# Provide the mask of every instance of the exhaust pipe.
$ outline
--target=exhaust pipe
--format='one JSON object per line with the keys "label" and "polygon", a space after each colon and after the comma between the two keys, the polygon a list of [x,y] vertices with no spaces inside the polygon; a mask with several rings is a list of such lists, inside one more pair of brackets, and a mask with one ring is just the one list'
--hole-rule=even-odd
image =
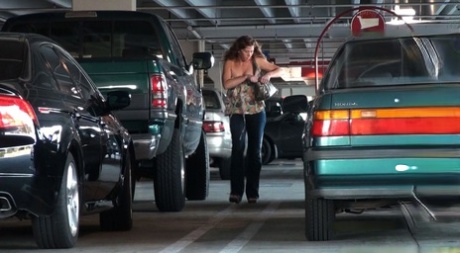
{"label": "exhaust pipe", "polygon": [[12,207],[8,199],[4,197],[0,197],[0,212],[7,212],[12,210]]}

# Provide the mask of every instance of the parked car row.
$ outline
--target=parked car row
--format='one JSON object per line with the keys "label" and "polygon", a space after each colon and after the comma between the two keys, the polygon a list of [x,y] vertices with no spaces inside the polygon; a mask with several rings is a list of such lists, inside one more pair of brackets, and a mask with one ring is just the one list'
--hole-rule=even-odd
{"label": "parked car row", "polygon": [[288,111],[284,112],[282,108],[283,104],[283,98],[277,97],[273,97],[265,101],[267,118],[262,145],[262,164],[266,165],[277,159],[283,158],[288,159],[302,158],[302,135],[305,123],[305,113]]}
{"label": "parked car row", "polygon": [[[218,90],[199,87],[193,80],[193,69],[206,69],[213,65],[211,55],[207,53],[195,54],[192,62],[187,65],[170,28],[160,18],[148,16],[157,26],[126,26],[125,22],[144,20],[147,14],[98,12],[83,17],[76,14],[59,17],[68,20],[83,18],[77,23],[87,31],[98,30],[100,23],[90,18],[103,17],[107,23],[107,37],[95,32],[89,37],[84,37],[90,45],[79,44],[81,31],[71,36],[58,37],[59,31],[66,35],[69,26],[51,28],[48,14],[15,19],[6,23],[0,37],[0,219],[15,218],[31,220],[34,238],[39,248],[71,248],[78,239],[80,215],[99,213],[101,228],[105,230],[131,230],[133,221],[132,210],[135,178],[142,176],[153,177],[156,203],[160,211],[181,211],[186,200],[204,200],[208,193],[210,157],[213,165],[219,167],[221,178],[228,179],[230,175],[231,139],[228,116],[224,113],[223,94]],[[316,242],[334,239],[334,221],[337,213],[344,212],[358,213],[395,204],[402,200],[422,203],[433,199],[458,204],[460,194],[460,154],[459,150],[460,122],[459,78],[460,34],[438,34],[427,36],[373,38],[369,37],[347,41],[339,48],[321,82],[318,95],[310,103],[303,94],[267,102],[267,121],[263,142],[263,163],[267,164],[278,158],[303,158],[305,189],[305,233],[308,239]],[[143,28],[163,32],[168,39],[146,41],[150,48],[136,48],[146,37]],[[115,33],[137,28],[137,40]],[[119,23],[115,18],[125,14],[128,18]],[[123,50],[115,43],[125,41]],[[114,35],[120,35],[119,39],[108,39]],[[55,35],[55,40],[44,35]]]}
{"label": "parked car row", "polygon": [[108,92],[105,99],[87,74],[68,52],[51,40],[41,35],[29,34],[1,33],[0,38],[0,218],[18,217],[32,220],[33,233],[38,246],[42,248],[68,248],[74,245],[78,236],[80,214],[100,212],[100,228],[112,230],[129,230],[132,226],[132,201],[131,170],[134,164],[134,150],[132,138],[111,111],[123,109],[130,104],[130,94],[122,91]]}
{"label": "parked car row", "polygon": [[203,128],[204,107],[201,90],[192,71],[210,68],[213,63],[212,55],[206,52],[196,53],[191,63],[187,64],[179,44],[170,27],[158,16],[139,12],[119,11],[99,11],[95,12],[57,12],[25,15],[9,18],[0,32],[0,220],[12,217],[32,220],[34,236],[39,248],[69,248],[74,246],[78,236],[80,215],[99,212],[101,228],[105,230],[129,230],[132,226],[132,202],[136,180],[140,177],[152,177],[154,182],[155,203],[160,211],[182,211],[186,200],[205,200],[208,194],[209,184],[209,154]]}
{"label": "parked car row", "polygon": [[128,130],[132,137],[134,145],[136,166],[133,170],[133,176],[137,179],[143,177],[153,179],[155,203],[160,211],[182,211],[186,200],[205,200],[208,194],[209,176],[209,160],[202,125],[204,109],[202,102],[202,94],[192,71],[211,68],[213,61],[212,55],[207,52],[195,53],[191,62],[187,63],[178,41],[169,25],[157,15],[132,11],[114,11],[52,12],[28,14],[9,18],[2,27],[3,31],[38,33],[53,39],[69,52],[82,66],[104,95],[109,91],[128,91],[133,97],[132,103],[123,110],[118,111],[114,114]]}
{"label": "parked car row", "polygon": [[205,112],[203,125],[203,129],[206,134],[206,139],[212,167],[218,167],[221,179],[226,180],[230,179],[230,169],[232,142],[230,129],[229,116],[225,114],[225,108],[224,99],[222,93],[219,89],[211,88],[203,88],[203,97],[205,105]]}

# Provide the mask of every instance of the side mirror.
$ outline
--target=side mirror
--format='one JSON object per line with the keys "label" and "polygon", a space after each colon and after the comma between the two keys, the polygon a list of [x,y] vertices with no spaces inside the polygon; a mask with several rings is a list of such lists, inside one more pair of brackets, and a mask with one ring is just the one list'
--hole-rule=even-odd
{"label": "side mirror", "polygon": [[131,98],[131,94],[129,92],[125,91],[111,91],[106,93],[106,105],[109,111],[118,110],[119,110],[124,108],[130,105]]}
{"label": "side mirror", "polygon": [[208,69],[212,67],[214,63],[214,59],[213,55],[209,52],[197,52],[193,54],[193,58],[192,63],[194,69]]}
{"label": "side mirror", "polygon": [[283,99],[282,107],[284,112],[288,112],[297,113],[307,112],[309,106],[307,97],[304,95],[292,95],[294,96],[289,96]]}

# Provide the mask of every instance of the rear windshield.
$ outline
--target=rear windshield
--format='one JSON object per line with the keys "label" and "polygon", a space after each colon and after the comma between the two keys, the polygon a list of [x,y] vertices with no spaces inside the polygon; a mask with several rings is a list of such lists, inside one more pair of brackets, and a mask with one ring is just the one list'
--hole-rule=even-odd
{"label": "rear windshield", "polygon": [[22,43],[17,40],[9,40],[0,40],[0,80],[16,79],[20,77],[24,68],[25,52],[24,43]]}
{"label": "rear windshield", "polygon": [[19,32],[31,32],[41,34],[51,38],[62,46],[73,56],[77,59],[123,58],[141,58],[150,57],[155,55],[162,56],[161,48],[156,35],[155,30],[149,22],[138,20],[126,20],[120,21],[106,20],[90,20],[86,21],[66,20],[67,21],[23,23],[15,23],[10,27],[10,31]]}
{"label": "rear windshield", "polygon": [[341,89],[395,85],[408,85],[434,83],[448,83],[460,81],[460,68],[457,67],[460,60],[460,36],[456,35],[439,35],[437,36],[415,37],[352,41],[345,43],[331,63],[329,70],[323,79],[321,84],[323,89],[327,90],[334,89]]}
{"label": "rear windshield", "polygon": [[215,92],[207,90],[203,90],[202,92],[203,96],[203,99],[205,103],[205,108],[208,109],[220,109],[221,107],[221,106],[218,95]]}

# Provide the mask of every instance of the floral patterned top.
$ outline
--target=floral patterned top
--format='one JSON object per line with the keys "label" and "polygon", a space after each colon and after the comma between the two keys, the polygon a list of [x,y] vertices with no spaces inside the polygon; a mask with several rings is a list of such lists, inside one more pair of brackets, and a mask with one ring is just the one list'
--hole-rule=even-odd
{"label": "floral patterned top", "polygon": [[[248,80],[234,88],[227,90],[227,101],[225,107],[225,112],[227,115],[238,114],[256,114],[264,110],[265,106],[264,101],[255,101],[253,88]],[[259,73],[260,69],[253,58],[252,61],[254,73]]]}
{"label": "floral patterned top", "polygon": [[255,114],[260,112],[264,110],[265,105],[264,101],[255,101],[253,93],[253,89],[251,85],[250,86],[248,81],[243,83],[236,87],[227,91],[227,100],[225,113],[228,115],[237,114]]}

